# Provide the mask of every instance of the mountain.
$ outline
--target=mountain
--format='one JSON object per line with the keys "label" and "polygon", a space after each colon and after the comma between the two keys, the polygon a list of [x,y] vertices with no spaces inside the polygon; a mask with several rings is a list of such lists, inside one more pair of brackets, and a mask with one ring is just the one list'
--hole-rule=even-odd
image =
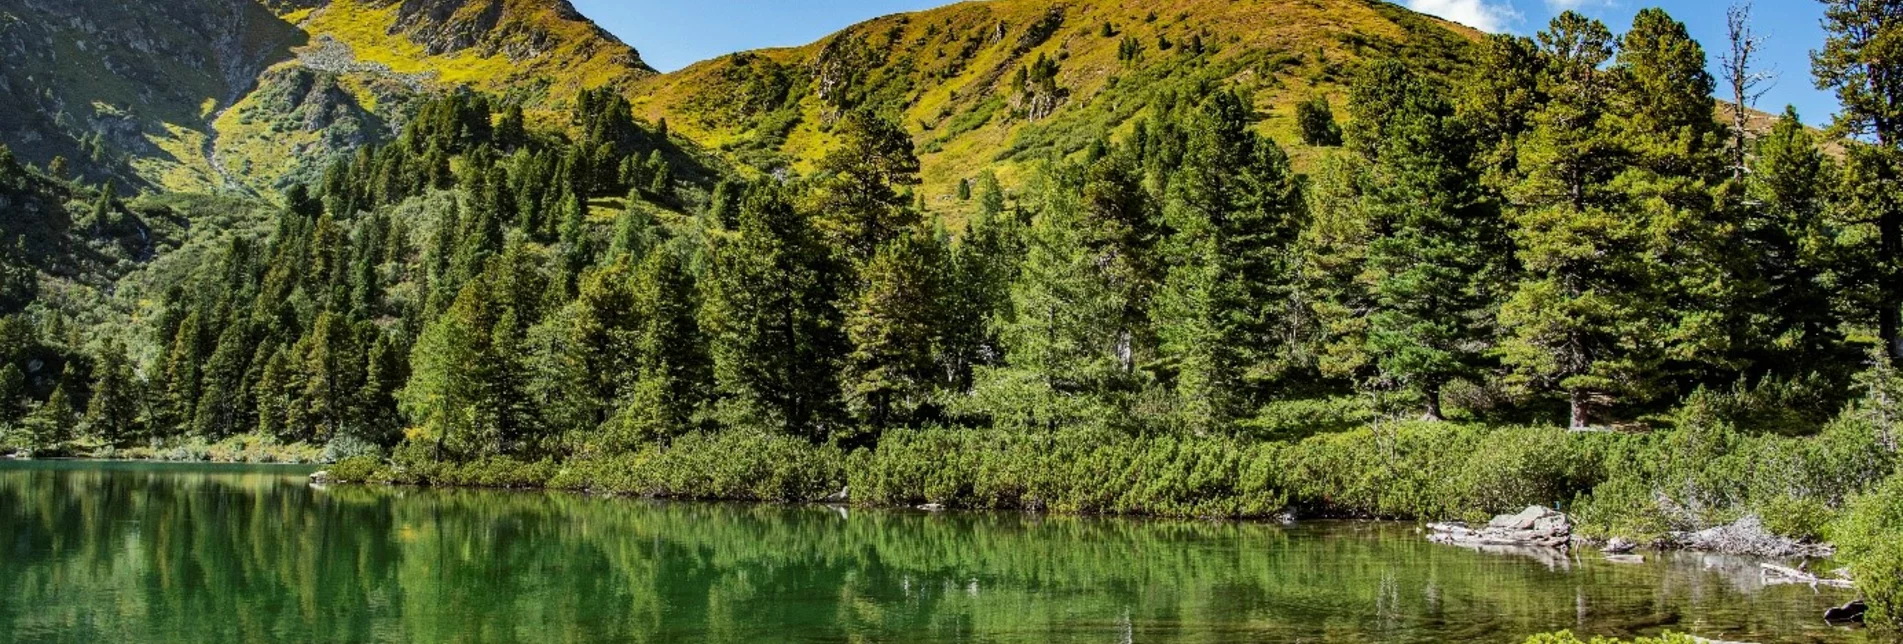
{"label": "mountain", "polygon": [[565,0],[157,0],[136,3],[0,0],[0,53],[8,62],[0,72],[0,137],[23,161],[44,165],[63,157],[74,177],[94,182],[112,179],[136,188],[273,192],[291,180],[305,180],[332,155],[384,138],[398,128],[416,96],[456,86],[511,96],[533,107],[563,104],[587,87],[626,86],[653,73],[636,51],[584,18]]}
{"label": "mountain", "polygon": [[1217,84],[1237,84],[1254,94],[1260,129],[1287,147],[1300,148],[1293,106],[1316,96],[1338,96],[1358,61],[1395,56],[1433,77],[1446,79],[1466,68],[1481,34],[1471,29],[1376,0],[1178,0],[1138,3],[1097,0],[992,0],[868,20],[807,46],[737,53],[636,83],[636,111],[650,120],[667,119],[673,130],[756,168],[806,170],[828,146],[827,130],[842,111],[863,106],[899,118],[915,136],[922,161],[924,190],[934,210],[957,209],[952,195],[958,182],[989,168],[1010,184],[1024,162],[1055,153],[1075,153],[1107,133],[1125,132],[1147,108],[1188,103]]}

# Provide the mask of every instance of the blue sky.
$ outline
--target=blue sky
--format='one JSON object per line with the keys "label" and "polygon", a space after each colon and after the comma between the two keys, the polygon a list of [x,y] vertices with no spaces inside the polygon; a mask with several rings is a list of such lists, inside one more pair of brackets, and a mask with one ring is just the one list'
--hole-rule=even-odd
{"label": "blue sky", "polygon": [[[880,15],[922,9],[947,3],[943,0],[624,0],[571,0],[579,10],[639,50],[650,65],[668,72],[692,63],[741,50],[805,44],[851,24]],[[1714,73],[1725,41],[1725,0],[1397,0],[1403,5],[1487,30],[1529,34],[1539,31],[1558,12],[1571,8],[1605,21],[1616,32],[1622,32],[1638,9],[1659,5],[1687,24],[1711,56]],[[1778,73],[1775,83],[1757,107],[1775,113],[1788,103],[1796,105],[1808,123],[1823,124],[1837,107],[1830,92],[1814,89],[1809,73],[1808,51],[1822,44],[1822,4],[1814,0],[1756,0],[1755,28],[1768,37],[1765,65]]]}

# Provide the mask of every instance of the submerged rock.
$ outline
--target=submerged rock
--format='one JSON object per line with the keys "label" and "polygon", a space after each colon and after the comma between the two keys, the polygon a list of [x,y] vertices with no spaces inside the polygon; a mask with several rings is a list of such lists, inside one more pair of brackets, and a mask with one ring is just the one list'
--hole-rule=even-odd
{"label": "submerged rock", "polygon": [[1499,515],[1482,528],[1476,529],[1459,522],[1430,524],[1433,534],[1429,538],[1432,542],[1459,545],[1524,546],[1547,548],[1567,548],[1571,540],[1571,523],[1565,515],[1549,508],[1534,506],[1514,515]]}
{"label": "submerged rock", "polygon": [[1693,532],[1682,532],[1670,534],[1669,541],[1675,546],[1690,550],[1774,558],[1825,558],[1834,554],[1834,548],[1826,544],[1808,543],[1774,534],[1765,528],[1757,515],[1749,515],[1730,524]]}
{"label": "submerged rock", "polygon": [[1630,553],[1638,547],[1637,543],[1622,537],[1615,537],[1608,541],[1602,549],[1602,552],[1609,554],[1623,554]]}
{"label": "submerged rock", "polygon": [[1855,600],[1843,606],[1829,609],[1825,612],[1824,617],[1827,622],[1838,623],[1860,623],[1864,621],[1867,605],[1863,600]]}

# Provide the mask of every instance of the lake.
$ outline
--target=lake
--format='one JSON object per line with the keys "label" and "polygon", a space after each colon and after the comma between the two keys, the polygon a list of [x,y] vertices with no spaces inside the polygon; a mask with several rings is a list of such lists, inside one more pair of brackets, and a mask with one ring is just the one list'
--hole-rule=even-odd
{"label": "lake", "polygon": [[1824,626],[1821,611],[1848,599],[1849,591],[1761,586],[1754,561],[1687,554],[1648,556],[1646,564],[1613,564],[1585,552],[1570,558],[1481,553],[1428,543],[1408,524],[1331,522],[1278,525],[660,502],[565,493],[311,486],[304,467],[0,461],[0,642],[599,642],[1516,642],[1534,632],[1562,629],[1623,636],[1673,630],[1726,640],[1765,642],[1855,642],[1864,634]]}

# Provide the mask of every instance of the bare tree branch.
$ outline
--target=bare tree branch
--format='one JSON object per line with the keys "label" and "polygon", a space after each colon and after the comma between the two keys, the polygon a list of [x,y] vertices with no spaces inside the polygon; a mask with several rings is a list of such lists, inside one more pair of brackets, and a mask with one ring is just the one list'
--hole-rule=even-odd
{"label": "bare tree branch", "polygon": [[1752,25],[1753,1],[1743,0],[1728,7],[1726,14],[1729,50],[1720,57],[1724,77],[1732,91],[1733,140],[1732,159],[1734,177],[1742,177],[1746,169],[1747,152],[1750,135],[1748,128],[1749,111],[1775,84],[1776,70],[1760,70],[1753,68],[1768,39],[1767,35],[1757,32]]}

